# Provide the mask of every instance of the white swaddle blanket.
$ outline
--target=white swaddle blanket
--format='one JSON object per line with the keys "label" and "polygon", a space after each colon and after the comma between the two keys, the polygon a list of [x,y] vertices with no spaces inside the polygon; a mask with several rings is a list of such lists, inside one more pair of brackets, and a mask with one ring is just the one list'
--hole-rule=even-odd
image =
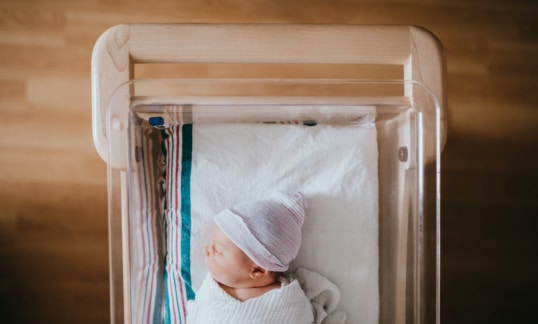
{"label": "white swaddle blanket", "polygon": [[314,320],[311,305],[300,286],[299,281],[295,280],[288,283],[283,283],[281,287],[270,291],[258,297],[244,301],[240,301],[227,294],[210,275],[207,275],[197,293],[196,301],[188,301],[187,324],[219,324],[223,323],[246,324],[313,324]]}
{"label": "white swaddle blanket", "polygon": [[340,291],[338,287],[328,280],[328,279],[317,273],[303,268],[298,268],[296,272],[291,275],[292,278],[296,278],[301,285],[307,298],[310,302],[314,313],[314,324],[344,324],[348,315],[344,312],[340,311],[335,311],[340,301]]}
{"label": "white swaddle blanket", "polygon": [[187,324],[211,324],[230,323],[239,324],[243,323],[294,324],[344,324],[347,315],[343,312],[334,312],[340,300],[340,293],[338,288],[326,278],[317,273],[300,267],[296,272],[283,282],[281,289],[276,289],[257,298],[243,302],[237,300],[227,294],[208,273],[197,293],[196,301],[188,301]]}
{"label": "white swaddle blanket", "polygon": [[[347,313],[347,323],[378,323],[379,313],[378,260],[378,186],[376,129],[374,124],[344,125],[319,124],[312,126],[297,124],[196,124],[179,130],[171,129],[167,140],[168,188],[172,189],[168,203],[167,220],[169,246],[165,272],[166,312],[178,311],[185,315],[184,304],[197,296],[207,271],[202,251],[208,240],[213,216],[227,207],[246,201],[259,199],[277,191],[291,192],[302,191],[308,203],[304,225],[302,245],[296,260],[290,265],[290,272],[301,266],[323,274],[340,289],[341,299],[335,310]],[[164,314],[174,322],[176,314]]]}

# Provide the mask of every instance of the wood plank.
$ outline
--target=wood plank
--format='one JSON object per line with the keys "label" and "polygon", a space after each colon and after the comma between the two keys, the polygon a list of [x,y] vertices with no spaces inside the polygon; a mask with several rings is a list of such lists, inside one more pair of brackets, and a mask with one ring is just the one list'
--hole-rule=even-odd
{"label": "wood plank", "polygon": [[380,80],[397,80],[403,78],[403,67],[400,65],[393,65],[325,64],[250,64],[246,67],[239,64],[189,64],[158,63],[154,64],[135,64],[134,73],[135,79],[153,78],[291,78],[329,78]]}

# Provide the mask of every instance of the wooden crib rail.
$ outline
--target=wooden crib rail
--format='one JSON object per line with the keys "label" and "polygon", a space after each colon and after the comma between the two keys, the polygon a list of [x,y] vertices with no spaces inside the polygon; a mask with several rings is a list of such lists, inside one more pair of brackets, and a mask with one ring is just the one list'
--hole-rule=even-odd
{"label": "wooden crib rail", "polygon": [[364,63],[369,64],[382,63],[406,64],[410,50],[409,37],[409,29],[401,26],[390,27],[376,26],[274,25],[130,25],[131,58],[133,62],[232,62],[255,63],[273,62],[288,63]]}
{"label": "wooden crib rail", "polygon": [[[122,84],[134,78],[134,65],[138,63],[303,63],[360,64],[391,64],[403,66],[404,79],[418,81],[430,88],[438,100],[441,108],[441,148],[444,144],[446,135],[446,117],[445,65],[442,46],[434,36],[423,28],[411,26],[324,25],[238,24],[211,25],[202,24],[134,24],[115,26],[106,31],[95,44],[92,61],[93,136],[97,149],[104,160],[118,166],[125,166],[125,158],[122,154],[108,158],[105,110],[113,91]],[[435,136],[431,136],[436,127],[435,110],[426,118],[427,162],[435,158],[435,143]],[[128,100],[130,94],[125,92],[124,97]],[[115,129],[127,129],[120,125]]]}

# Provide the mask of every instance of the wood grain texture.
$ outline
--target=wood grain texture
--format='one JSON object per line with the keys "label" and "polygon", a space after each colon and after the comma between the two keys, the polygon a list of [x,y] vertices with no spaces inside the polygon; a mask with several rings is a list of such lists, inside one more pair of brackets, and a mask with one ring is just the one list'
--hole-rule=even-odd
{"label": "wood grain texture", "polygon": [[531,0],[387,0],[283,1],[247,0],[193,1],[167,0],[156,2],[136,0],[3,0],[0,4],[0,306],[1,323],[105,323],[109,321],[107,228],[106,209],[106,168],[92,144],[90,62],[92,48],[99,35],[115,24],[135,22],[393,24],[423,25],[438,36],[446,49],[448,78],[448,141],[442,157],[442,323],[512,323],[531,322],[535,319],[538,261],[534,251],[537,245],[538,213],[538,51],[538,2]]}

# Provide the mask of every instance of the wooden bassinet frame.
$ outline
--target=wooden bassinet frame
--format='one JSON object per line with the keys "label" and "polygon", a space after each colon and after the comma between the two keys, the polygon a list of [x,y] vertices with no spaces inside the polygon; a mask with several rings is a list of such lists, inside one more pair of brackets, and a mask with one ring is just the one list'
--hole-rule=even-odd
{"label": "wooden bassinet frame", "polygon": [[[425,139],[424,162],[435,161],[446,140],[446,69],[443,49],[438,39],[430,32],[420,27],[410,26],[321,25],[241,24],[131,24],[112,27],[101,36],[95,46],[92,59],[92,86],[93,134],[96,147],[102,158],[115,168],[125,171],[127,164],[127,154],[121,150],[109,150],[111,136],[107,132],[107,116],[107,109],[112,95],[119,96],[127,108],[132,97],[132,87],[120,87],[135,78],[135,64],[160,63],[287,64],[346,64],[366,67],[373,65],[400,66],[403,72],[402,80],[417,82],[426,86],[437,99],[439,109],[424,113],[423,122],[425,126],[422,135]],[[129,252],[128,217],[122,213],[121,219],[110,220],[111,278],[111,322],[130,322],[128,299],[130,285],[122,282],[129,276],[128,259]],[[407,216],[410,198],[404,195],[398,198],[397,206],[387,206],[380,200],[380,213],[403,215],[390,222],[380,223],[380,232],[385,227],[396,227],[399,234],[392,246],[385,246],[384,262],[396,267],[407,262],[408,235],[414,226]],[[408,275],[404,272],[396,278],[396,289],[384,291],[381,286],[381,298],[389,301],[391,309],[390,316],[380,318],[383,323],[406,323],[406,304],[400,301],[409,298],[405,282]],[[380,173],[380,183],[392,183],[393,173]],[[397,150],[400,145],[389,137],[383,145]],[[126,124],[111,125],[117,131],[127,133]],[[413,87],[405,87],[404,97],[413,98]],[[121,185],[126,187],[126,180],[122,178]],[[119,120],[129,120],[120,115]]]}

